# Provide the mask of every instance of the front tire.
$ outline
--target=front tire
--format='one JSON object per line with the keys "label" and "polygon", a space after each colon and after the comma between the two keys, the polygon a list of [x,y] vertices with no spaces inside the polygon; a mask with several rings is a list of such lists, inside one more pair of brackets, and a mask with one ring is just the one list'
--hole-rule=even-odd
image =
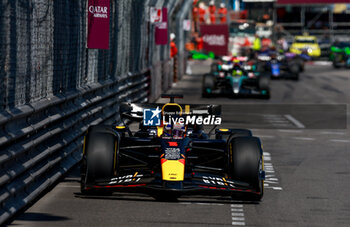
{"label": "front tire", "polygon": [[[95,184],[97,180],[108,180],[114,176],[117,172],[117,165],[119,154],[118,147],[119,135],[107,126],[93,126],[89,128],[89,129],[87,134],[85,138],[84,153],[81,168],[81,192],[84,194],[96,194],[97,191],[93,191],[92,189],[87,189],[88,186]],[[105,192],[102,193],[106,194]]]}
{"label": "front tire", "polygon": [[228,156],[228,172],[231,179],[248,183],[258,194],[251,194],[246,198],[252,201],[260,201],[263,196],[264,189],[263,180],[259,178],[262,170],[263,172],[263,161],[262,150],[260,140],[256,137],[238,137],[234,138],[230,138],[227,144]]}

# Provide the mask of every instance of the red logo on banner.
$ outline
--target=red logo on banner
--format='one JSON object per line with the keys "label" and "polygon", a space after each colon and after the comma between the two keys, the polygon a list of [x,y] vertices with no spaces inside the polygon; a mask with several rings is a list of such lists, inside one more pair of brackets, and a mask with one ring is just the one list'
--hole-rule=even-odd
{"label": "red logo on banner", "polygon": [[218,55],[222,56],[227,55],[228,49],[228,35],[229,33],[227,24],[215,24],[211,25],[201,25],[200,28],[203,40],[203,49],[207,51],[211,51]]}
{"label": "red logo on banner", "polygon": [[88,28],[87,47],[93,49],[109,49],[109,38],[110,6],[110,0],[88,0]]}

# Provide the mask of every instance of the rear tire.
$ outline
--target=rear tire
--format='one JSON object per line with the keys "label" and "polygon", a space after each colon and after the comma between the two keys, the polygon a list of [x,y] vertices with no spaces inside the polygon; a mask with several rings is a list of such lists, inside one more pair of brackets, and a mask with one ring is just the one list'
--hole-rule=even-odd
{"label": "rear tire", "polygon": [[84,194],[111,194],[106,191],[94,191],[91,189],[87,190],[86,186],[92,185],[98,180],[108,180],[116,174],[117,170],[117,166],[119,153],[118,148],[118,143],[119,135],[107,126],[94,126],[89,128],[88,133],[85,138],[85,149],[82,162],[81,169],[81,192]]}
{"label": "rear tire", "polygon": [[209,74],[205,74],[203,77],[203,81],[202,84],[203,82],[202,93],[202,97],[210,97],[210,92],[208,92],[208,90],[209,88],[211,92],[212,91],[215,89],[215,79],[213,75]]}
{"label": "rear tire", "polygon": [[218,64],[217,63],[213,63],[212,65],[211,63],[211,70],[210,71],[211,73],[219,71],[218,70]]}
{"label": "rear tire", "polygon": [[336,68],[340,68],[341,66],[340,61],[341,63],[342,58],[341,60],[342,56],[338,54],[336,55],[335,56],[333,62],[333,67]]}
{"label": "rear tire", "polygon": [[251,194],[246,198],[252,201],[260,201],[263,196],[263,180],[260,179],[260,173],[263,169],[262,150],[260,140],[256,137],[234,137],[229,139],[227,144],[228,158],[228,174],[231,179],[248,183],[255,190],[260,194]]}
{"label": "rear tire", "polygon": [[299,74],[294,74],[292,78],[293,80],[298,81],[299,79]]}
{"label": "rear tire", "polygon": [[347,56],[345,60],[345,67],[348,69],[350,69],[350,63],[348,63],[350,56]]}
{"label": "rear tire", "polygon": [[258,85],[260,90],[269,90],[270,77],[269,74],[265,73],[262,73],[258,78]]}
{"label": "rear tire", "polygon": [[295,63],[291,63],[289,67],[290,72],[293,74],[299,74],[301,72],[300,68],[301,70],[301,66],[296,62]]}

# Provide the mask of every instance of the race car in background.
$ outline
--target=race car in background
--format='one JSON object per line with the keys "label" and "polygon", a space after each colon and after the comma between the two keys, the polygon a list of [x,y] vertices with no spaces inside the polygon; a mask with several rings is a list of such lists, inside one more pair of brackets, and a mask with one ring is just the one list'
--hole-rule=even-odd
{"label": "race car in background", "polygon": [[232,69],[234,65],[234,63],[241,65],[245,64],[248,60],[249,58],[246,56],[221,56],[218,61],[214,61],[211,65],[211,72],[216,72],[221,70],[223,71],[227,71]]}
{"label": "race car in background", "polygon": [[298,55],[293,53],[279,53],[275,51],[266,51],[257,53],[256,61],[257,67],[257,72],[268,73],[272,79],[283,78],[297,80],[299,79],[299,74],[304,70],[304,66],[306,61],[310,60],[310,56],[303,54]]}
{"label": "race car in background", "polygon": [[301,54],[305,51],[311,57],[315,58],[320,57],[321,53],[321,50],[317,41],[317,38],[314,36],[309,36],[303,35],[305,36],[295,36],[294,40],[290,48],[290,52],[297,54]]}
{"label": "race car in background", "polygon": [[270,75],[266,73],[262,72],[257,72],[255,68],[256,66],[247,62],[246,61],[247,57],[241,57],[242,62],[236,57],[232,57],[236,60],[224,62],[213,63],[211,68],[211,72],[203,76],[202,87],[202,97],[210,97],[216,95],[225,95],[233,97],[238,96],[259,96],[263,98],[270,99],[270,91],[269,87]]}
{"label": "race car in background", "polygon": [[[263,166],[263,152],[260,139],[253,136],[251,131],[246,129],[218,129],[205,132],[202,125],[198,124],[198,119],[217,118],[221,115],[221,107],[217,105],[187,105],[175,103],[173,99],[183,97],[180,95],[163,95],[162,97],[170,98],[170,102],[165,104],[146,104],[122,103],[120,107],[120,115],[122,120],[128,119],[139,124],[139,130],[132,132],[128,126],[100,125],[90,126],[84,138],[83,157],[81,167],[81,192],[85,195],[108,195],[114,191],[143,192],[162,200],[171,200],[185,194],[231,195],[233,197],[239,195],[248,200],[259,201],[263,196],[265,172]],[[178,123],[168,124],[164,119],[177,119],[179,116],[189,120],[182,124]],[[160,123],[158,126],[153,123]]]}
{"label": "race car in background", "polygon": [[335,68],[339,68],[343,66],[347,67],[345,68],[350,68],[350,43],[348,42],[337,42],[333,44],[330,49],[330,59],[333,63],[333,67]]}
{"label": "race car in background", "polygon": [[214,53],[212,52],[205,53],[194,50],[192,50],[188,52],[189,54],[189,58],[195,60],[202,60],[215,59],[216,57]]}

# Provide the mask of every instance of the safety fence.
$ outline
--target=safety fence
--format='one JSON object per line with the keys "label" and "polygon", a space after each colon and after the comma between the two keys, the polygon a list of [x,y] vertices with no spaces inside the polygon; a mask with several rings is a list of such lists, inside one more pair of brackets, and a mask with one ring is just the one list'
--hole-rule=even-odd
{"label": "safety fence", "polygon": [[[182,19],[175,14],[183,14],[183,1],[145,0],[147,1],[129,0],[121,1],[111,0],[110,33],[110,50],[98,50],[86,49],[87,18],[87,0],[67,0],[54,1],[40,0],[2,0],[0,4],[1,15],[0,16],[0,225],[22,209],[56,181],[73,166],[80,161],[83,136],[86,130],[90,125],[103,123],[116,125],[119,121],[118,111],[120,102],[144,102],[156,100],[162,92],[167,90],[172,84],[172,62],[169,58],[169,46],[155,46],[154,37],[155,26],[148,21],[150,7],[168,7],[169,19]],[[177,36],[184,38],[183,33]],[[184,60],[184,53],[180,57]],[[177,30],[180,34],[183,30]]]}

